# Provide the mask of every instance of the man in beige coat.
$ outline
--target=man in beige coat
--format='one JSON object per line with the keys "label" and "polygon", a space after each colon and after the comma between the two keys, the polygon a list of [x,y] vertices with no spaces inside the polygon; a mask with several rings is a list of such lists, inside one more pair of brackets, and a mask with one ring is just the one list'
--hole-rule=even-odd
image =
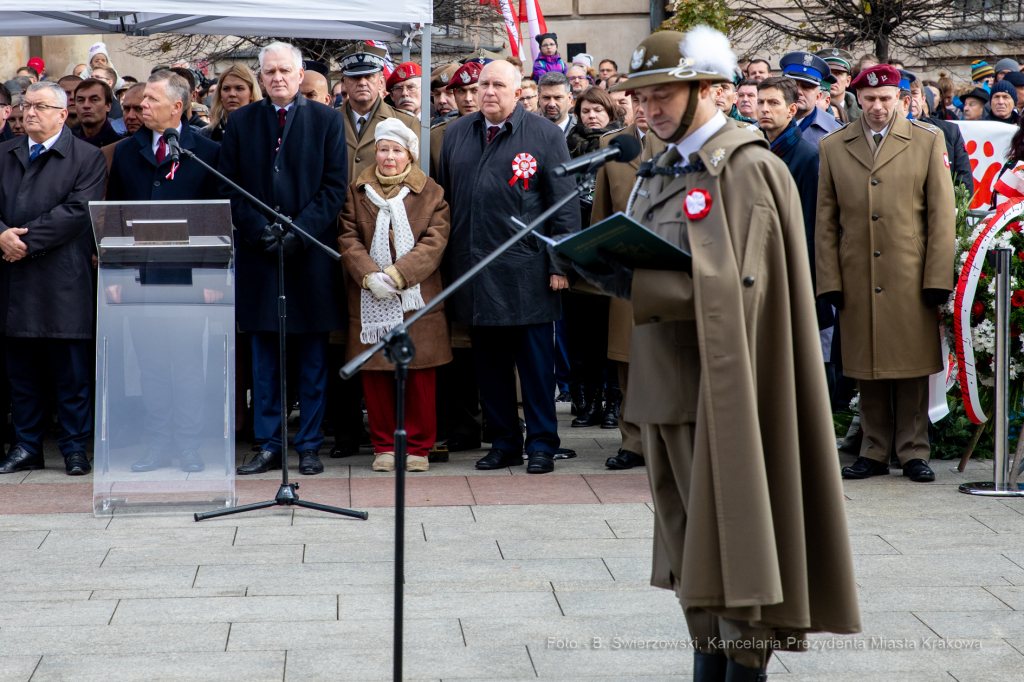
{"label": "man in beige coat", "polygon": [[928,124],[905,118],[898,113],[900,73],[890,65],[877,65],[860,73],[850,86],[857,92],[864,113],[859,120],[823,138],[819,147],[820,160],[816,244],[817,292],[839,310],[844,374],[859,380],[861,424],[865,433],[858,461],[842,470],[845,478],[859,479],[888,474],[889,453],[893,442],[905,476],[922,483],[935,480],[927,462],[930,456],[928,433],[928,376],[942,369],[937,306],[946,301],[954,286],[955,207],[950,165],[942,131]]}
{"label": "man in beige coat", "polygon": [[612,88],[636,90],[652,133],[670,144],[667,151],[643,167],[629,215],[693,255],[691,272],[630,269],[608,258],[609,275],[572,267],[604,292],[632,300],[635,321],[630,366],[630,401],[625,417],[641,424],[644,451],[655,510],[653,584],[676,591],[695,645],[695,681],[762,681],[772,649],[800,649],[807,632],[855,633],[860,625],[839,469],[819,341],[804,229],[797,190],[785,165],[769,151],[765,140],[720,114],[711,96],[713,83],[729,80],[737,63],[725,36],[705,26],[683,34],[664,30],[647,38],[632,54],[630,80]]}

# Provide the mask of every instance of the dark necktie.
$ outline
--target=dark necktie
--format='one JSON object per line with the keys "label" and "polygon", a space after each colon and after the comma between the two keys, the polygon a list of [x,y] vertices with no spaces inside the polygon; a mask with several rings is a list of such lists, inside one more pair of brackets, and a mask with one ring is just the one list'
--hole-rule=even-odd
{"label": "dark necktie", "polygon": [[487,130],[487,135],[486,139],[487,145],[493,140],[500,130],[500,126],[489,126]]}
{"label": "dark necktie", "polygon": [[357,120],[357,125],[356,123],[357,130],[357,134],[361,134],[362,129],[366,122],[366,116],[359,116]]}
{"label": "dark necktie", "polygon": [[160,138],[157,149],[156,154],[156,158],[158,165],[162,163],[166,156],[167,150],[165,140],[162,138]]}
{"label": "dark necktie", "polygon": [[874,133],[872,137],[876,147],[876,151],[880,145],[884,136],[880,133]]}
{"label": "dark necktie", "polygon": [[36,159],[45,149],[45,145],[41,143],[36,144],[32,145],[30,153],[30,163]]}
{"label": "dark necktie", "polygon": [[278,119],[279,127],[283,128],[286,123],[286,117],[287,113],[286,109],[278,109]]}

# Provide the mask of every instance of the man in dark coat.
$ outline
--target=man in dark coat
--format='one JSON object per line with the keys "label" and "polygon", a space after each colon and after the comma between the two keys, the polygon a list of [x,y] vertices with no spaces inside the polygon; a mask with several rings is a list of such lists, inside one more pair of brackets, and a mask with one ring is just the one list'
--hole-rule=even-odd
{"label": "man in dark coat", "polygon": [[[147,472],[171,466],[174,455],[179,458],[182,472],[200,472],[206,468],[199,452],[205,407],[205,384],[203,370],[203,335],[208,316],[193,308],[183,315],[172,305],[162,317],[128,322],[141,374],[142,401],[145,411],[144,430],[147,449],[145,455],[131,466],[132,472]],[[180,147],[194,151],[199,158],[216,168],[220,145],[191,131],[190,126],[181,122],[181,114],[191,95],[190,83],[171,70],[160,70],[150,76],[141,100],[143,126],[114,150],[106,198],[110,201],[184,201],[219,198],[219,188],[213,175],[194,160],[183,158],[174,162],[161,133],[170,128],[178,129]],[[144,265],[140,268],[139,281],[144,288],[172,285],[192,289],[193,267],[161,263]],[[222,291],[204,288],[205,300],[211,303],[223,297]],[[121,294],[120,284],[103,291],[116,302]]]}
{"label": "man in dark coat", "polygon": [[100,150],[74,137],[64,123],[67,117],[67,98],[61,86],[49,80],[31,85],[25,95],[25,136],[0,144],[0,245],[4,261],[0,274],[0,307],[6,342],[6,364],[12,391],[15,444],[0,465],[0,473],[43,468],[42,438],[45,427],[43,417],[47,391],[41,380],[51,371],[56,380],[57,408],[63,431],[58,442],[69,475],[83,475],[91,469],[85,450],[92,433],[91,356],[95,306],[92,277],[92,234],[87,202],[101,199],[106,178],[106,162]]}
{"label": "man in dark coat", "polygon": [[116,142],[124,137],[112,127],[109,115],[114,98],[110,86],[104,81],[91,77],[79,83],[74,90],[75,104],[79,123],[71,129],[75,136],[97,147],[102,147]]}
{"label": "man in dark coat", "polygon": [[[344,116],[338,111],[298,95],[303,75],[301,52],[289,44],[273,43],[261,50],[261,73],[269,97],[236,110],[226,130],[218,168],[261,201],[293,219],[294,223],[323,244],[336,245],[335,221],[343,205],[347,187],[347,153]],[[236,268],[239,292],[237,315],[240,330],[252,333],[254,384],[255,437],[264,446],[251,462],[238,468],[239,475],[261,473],[281,466],[280,405],[279,401],[277,240],[272,236],[271,219],[238,193],[225,188],[231,200],[233,223],[238,231]],[[299,233],[289,232],[284,238],[288,344],[300,357],[299,386],[301,417],[293,445],[300,455],[300,472],[310,475],[324,471],[317,453],[324,439],[319,432],[324,410],[328,333],[348,325],[341,267]]]}
{"label": "man in dark coat", "polygon": [[[560,290],[569,284],[551,263],[539,239],[529,237],[513,247],[448,300],[453,321],[470,325],[481,396],[488,424],[496,432],[491,452],[477,463],[477,469],[492,469],[521,464],[524,444],[518,421],[513,364],[518,368],[527,426],[525,446],[531,474],[553,471],[553,454],[559,447],[554,401],[554,359],[553,322],[561,318]],[[518,103],[522,75],[507,61],[488,62],[480,75],[480,111],[449,123],[445,134],[438,175],[452,211],[452,228],[446,256],[450,279],[455,279],[499,246],[518,229],[510,218],[528,222],[575,188],[573,177],[557,178],[552,175],[555,166],[570,160],[560,129],[543,117],[531,115]],[[562,235],[580,230],[579,207],[571,201],[538,231],[551,235]]]}
{"label": "man in dark coat", "polygon": [[[900,70],[901,76],[908,81],[910,97],[910,110],[914,118],[939,128],[944,135],[948,158],[951,163],[954,182],[954,186],[962,184],[966,186],[969,195],[973,195],[974,191],[971,165],[965,142],[959,125],[937,117],[924,115],[928,110],[922,85],[914,73]],[[901,89],[901,100],[903,94]]]}
{"label": "man in dark coat", "polygon": [[828,133],[842,127],[842,123],[829,113],[817,107],[817,101],[820,96],[822,83],[827,83],[831,73],[829,65],[821,58],[806,52],[793,52],[786,55],[779,61],[783,69],[783,75],[794,80],[798,88],[798,107],[795,119],[801,130],[803,139],[817,148],[821,138]]}

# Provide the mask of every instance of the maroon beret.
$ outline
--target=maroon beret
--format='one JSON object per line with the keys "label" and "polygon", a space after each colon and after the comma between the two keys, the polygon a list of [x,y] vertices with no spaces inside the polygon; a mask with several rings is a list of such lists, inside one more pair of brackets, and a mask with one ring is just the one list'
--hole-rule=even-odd
{"label": "maroon beret", "polygon": [[476,62],[467,62],[458,69],[452,76],[450,81],[446,87],[448,89],[453,89],[474,84],[478,82],[479,76],[482,69],[482,65]]}
{"label": "maroon beret", "polygon": [[864,87],[869,87],[890,86],[899,88],[901,77],[899,72],[894,66],[886,64],[879,64],[870,67],[861,72],[851,83],[850,89],[857,90]]}

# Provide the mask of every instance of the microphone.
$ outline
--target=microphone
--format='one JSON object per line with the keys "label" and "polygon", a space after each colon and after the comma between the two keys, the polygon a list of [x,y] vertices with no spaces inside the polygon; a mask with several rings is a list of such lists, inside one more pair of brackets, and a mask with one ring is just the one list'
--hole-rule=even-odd
{"label": "microphone", "polygon": [[607,147],[579,157],[556,167],[553,171],[554,177],[562,177],[580,171],[584,171],[592,165],[599,166],[611,161],[626,162],[633,160],[641,153],[642,149],[640,142],[633,136],[626,134],[622,134],[613,138]]}
{"label": "microphone", "polygon": [[178,162],[180,157],[179,134],[178,130],[175,128],[168,128],[162,133],[162,138],[167,146],[172,162]]}

